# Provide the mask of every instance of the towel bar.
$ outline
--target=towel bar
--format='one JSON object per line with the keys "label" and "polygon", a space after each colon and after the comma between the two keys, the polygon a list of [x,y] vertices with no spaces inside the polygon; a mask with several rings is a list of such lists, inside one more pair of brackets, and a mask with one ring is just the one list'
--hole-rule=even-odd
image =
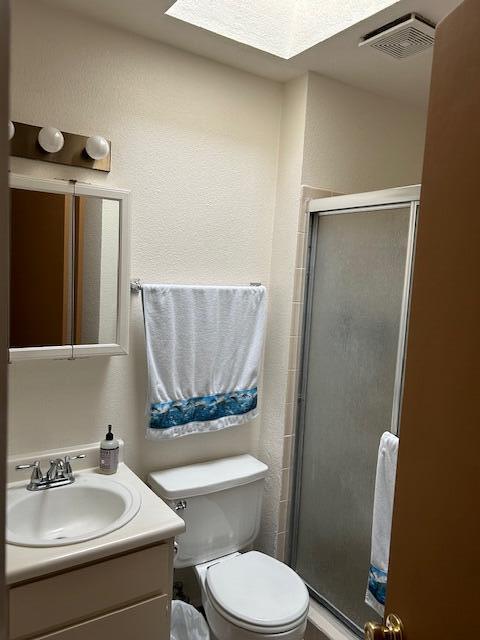
{"label": "towel bar", "polygon": [[[136,278],[130,281],[130,288],[132,293],[137,293],[141,292],[142,288],[142,283],[140,279]],[[249,286],[260,286],[263,284],[260,282],[251,282],[250,281]]]}

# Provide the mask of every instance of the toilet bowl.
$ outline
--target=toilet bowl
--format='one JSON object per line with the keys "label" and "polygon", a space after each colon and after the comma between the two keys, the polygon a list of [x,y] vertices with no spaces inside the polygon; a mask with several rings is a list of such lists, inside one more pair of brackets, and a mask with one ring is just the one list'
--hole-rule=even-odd
{"label": "toilet bowl", "polygon": [[200,586],[206,617],[214,640],[302,640],[305,632],[309,601],[308,592],[303,582],[293,570],[282,562],[257,551],[240,552],[250,547],[257,536],[260,525],[264,480],[268,467],[250,455],[243,455],[150,473],[147,484],[185,520],[186,532],[177,537],[178,551],[173,562],[176,568],[193,567]]}
{"label": "toilet bowl", "polygon": [[264,554],[254,551],[242,554],[236,553],[195,567],[195,571],[201,587],[202,601],[210,628],[215,638],[219,640],[268,640],[272,639],[291,640],[302,640],[305,632],[309,601],[308,592],[303,582],[294,571],[282,563]]}

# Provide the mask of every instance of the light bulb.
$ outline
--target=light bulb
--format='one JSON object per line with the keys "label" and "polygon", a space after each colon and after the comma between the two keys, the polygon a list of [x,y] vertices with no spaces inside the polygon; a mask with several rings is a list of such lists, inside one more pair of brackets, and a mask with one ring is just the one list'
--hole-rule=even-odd
{"label": "light bulb", "polygon": [[97,135],[88,138],[85,146],[85,150],[88,156],[94,160],[100,160],[105,158],[109,153],[110,149],[108,141],[104,137]]}
{"label": "light bulb", "polygon": [[64,137],[61,131],[54,127],[48,126],[41,129],[38,135],[38,142],[43,150],[49,153],[55,153],[59,151],[63,148],[64,144]]}
{"label": "light bulb", "polygon": [[11,141],[14,136],[15,132],[15,127],[12,121],[9,121],[8,124],[8,139]]}

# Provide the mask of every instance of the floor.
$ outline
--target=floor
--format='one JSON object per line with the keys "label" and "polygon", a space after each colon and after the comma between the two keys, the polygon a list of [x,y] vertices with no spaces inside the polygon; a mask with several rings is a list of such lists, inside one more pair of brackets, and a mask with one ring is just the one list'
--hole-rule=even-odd
{"label": "floor", "polygon": [[329,640],[327,636],[309,621],[307,623],[307,628],[305,633],[304,640]]}

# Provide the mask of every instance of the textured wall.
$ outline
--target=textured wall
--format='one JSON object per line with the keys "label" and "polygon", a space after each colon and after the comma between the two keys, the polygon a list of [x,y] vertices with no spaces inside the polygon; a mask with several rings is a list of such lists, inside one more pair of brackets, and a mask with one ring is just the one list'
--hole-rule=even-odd
{"label": "textured wall", "polygon": [[[259,281],[269,284],[270,261],[282,88],[277,84],[114,29],[109,29],[31,1],[17,0],[13,5],[12,118],[26,122],[51,124],[68,131],[101,134],[112,140],[113,164],[110,175],[13,158],[11,170],[40,176],[79,179],[132,189],[132,276],[155,282],[236,283]],[[259,423],[255,423],[219,433],[185,438],[176,442],[146,443],[142,429],[146,384],[146,374],[140,299],[132,297],[131,350],[129,357],[93,358],[84,360],[19,363],[10,366],[10,451],[16,453],[100,440],[109,422],[126,441],[126,461],[138,472],[257,449]]]}
{"label": "textured wall", "polygon": [[262,534],[260,540],[263,549],[271,553],[275,551],[276,536],[272,536],[271,532],[277,533],[283,448],[283,443],[288,362],[288,337],[290,333],[291,308],[296,242],[290,242],[296,235],[303,157],[306,100],[307,96],[307,75],[288,82],[284,87],[284,98],[282,111],[280,147],[272,251],[270,289],[270,331],[265,356],[265,385],[264,427],[260,434],[260,452],[272,471],[267,480],[267,491],[264,502]]}
{"label": "textured wall", "polygon": [[[283,560],[285,543],[288,538],[292,465],[298,370],[298,355],[301,344],[301,328],[303,305],[305,239],[308,228],[305,202],[308,198],[330,196],[333,192],[348,193],[398,186],[420,182],[424,140],[425,115],[410,108],[315,74],[310,73],[285,85],[273,238],[270,287],[271,326],[266,354],[265,398],[266,402],[260,439],[260,452],[270,467],[260,543],[267,550]],[[301,188],[301,184],[312,186]]]}
{"label": "textured wall", "polygon": [[311,73],[282,86],[121,31],[103,27],[30,0],[16,0],[13,7],[12,118],[28,122],[50,124],[72,132],[102,134],[113,140],[113,169],[109,175],[13,158],[12,171],[54,178],[75,178],[132,189],[132,276],[148,281],[211,283],[243,283],[260,280],[268,286],[270,297],[262,417],[252,424],[217,433],[190,437],[174,442],[146,443],[142,427],[146,388],[146,375],[141,312],[138,297],[132,298],[131,351],[128,357],[18,363],[10,367],[10,449],[12,454],[100,440],[109,421],[126,441],[126,461],[138,472],[248,451],[255,452],[270,465],[260,541],[261,547],[273,553],[278,525],[285,433],[292,429],[293,409],[294,376],[290,374],[289,350],[302,182],[337,191],[355,191],[419,181],[423,136],[421,116],[394,103]]}
{"label": "textured wall", "polygon": [[309,73],[304,159],[302,181],[306,184],[323,187],[339,193],[351,193],[420,183],[426,123],[426,113],[368,92],[363,91],[314,73]]}

